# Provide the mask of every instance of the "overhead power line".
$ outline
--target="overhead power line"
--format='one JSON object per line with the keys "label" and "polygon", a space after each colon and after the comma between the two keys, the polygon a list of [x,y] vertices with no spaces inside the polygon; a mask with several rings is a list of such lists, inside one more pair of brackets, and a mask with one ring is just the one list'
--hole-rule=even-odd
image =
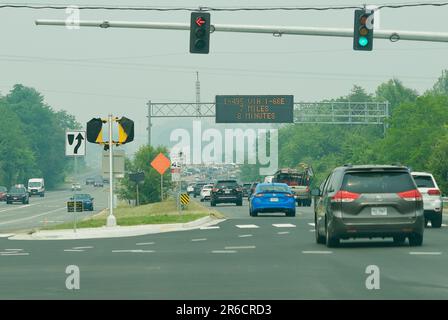
{"label": "overhead power line", "polygon": [[[122,6],[92,5],[73,5],[80,10],[104,10],[127,11],[159,11],[163,12],[174,11],[207,11],[224,12],[247,11],[323,11],[338,10],[361,9],[364,7],[357,5],[341,6],[291,7],[209,7],[205,6],[195,7],[162,7],[140,6]],[[67,9],[68,5],[32,4],[24,4],[0,3],[0,9],[26,9],[41,10],[45,9],[58,10],[63,10]],[[417,3],[395,4],[388,4],[378,5],[375,10],[386,9],[396,9],[416,7],[437,7],[448,6],[448,2],[435,2],[431,3]]]}

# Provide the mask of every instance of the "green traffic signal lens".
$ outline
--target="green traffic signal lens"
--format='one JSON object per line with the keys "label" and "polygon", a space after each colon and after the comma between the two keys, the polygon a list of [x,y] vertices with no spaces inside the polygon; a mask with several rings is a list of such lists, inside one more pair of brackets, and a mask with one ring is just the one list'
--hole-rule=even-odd
{"label": "green traffic signal lens", "polygon": [[369,41],[367,38],[362,36],[362,37],[359,38],[358,42],[360,46],[364,47],[368,45]]}

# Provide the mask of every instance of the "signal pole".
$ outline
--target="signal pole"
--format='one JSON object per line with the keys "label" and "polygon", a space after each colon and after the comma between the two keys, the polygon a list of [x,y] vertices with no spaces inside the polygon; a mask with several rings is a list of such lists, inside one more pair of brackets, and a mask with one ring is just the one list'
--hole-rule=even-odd
{"label": "signal pole", "polygon": [[113,195],[113,143],[112,126],[113,118],[112,114],[109,114],[108,118],[109,130],[109,143],[108,141],[109,147],[109,215],[107,219],[107,227],[112,227],[116,226],[116,219],[113,213],[114,202]]}

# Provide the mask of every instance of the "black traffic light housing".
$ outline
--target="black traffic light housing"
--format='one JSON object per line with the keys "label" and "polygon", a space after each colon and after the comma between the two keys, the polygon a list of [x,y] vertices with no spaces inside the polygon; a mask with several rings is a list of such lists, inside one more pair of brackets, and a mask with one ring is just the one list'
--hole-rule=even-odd
{"label": "black traffic light housing", "polygon": [[86,127],[87,129],[87,134],[86,132],[88,142],[95,143],[99,144],[104,142],[103,141],[102,130],[103,122],[101,118],[93,118],[88,122]]}
{"label": "black traffic light housing", "polygon": [[117,120],[118,126],[119,138],[118,140],[119,144],[123,144],[131,142],[134,140],[134,121],[131,120],[125,117],[121,117],[123,118]]}
{"label": "black traffic light housing", "polygon": [[209,54],[210,36],[210,13],[204,12],[191,12],[190,35],[190,53]]}
{"label": "black traffic light housing", "polygon": [[373,47],[373,31],[374,33],[373,19],[374,11],[372,10],[359,9],[355,11],[354,26],[353,49],[363,51],[372,51]]}

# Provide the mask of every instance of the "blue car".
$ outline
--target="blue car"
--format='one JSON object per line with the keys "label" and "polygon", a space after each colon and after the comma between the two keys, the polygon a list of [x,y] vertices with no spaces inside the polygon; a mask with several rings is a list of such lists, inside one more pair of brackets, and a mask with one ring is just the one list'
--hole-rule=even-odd
{"label": "blue car", "polygon": [[256,187],[254,192],[249,199],[249,210],[250,216],[256,216],[262,212],[282,212],[286,213],[286,216],[294,217],[296,213],[296,208],[294,195],[288,185],[283,183],[259,183]]}
{"label": "blue car", "polygon": [[94,210],[93,203],[94,198],[92,198],[90,194],[75,194],[74,196],[70,198],[70,200],[81,201],[83,202],[83,211],[92,211]]}

